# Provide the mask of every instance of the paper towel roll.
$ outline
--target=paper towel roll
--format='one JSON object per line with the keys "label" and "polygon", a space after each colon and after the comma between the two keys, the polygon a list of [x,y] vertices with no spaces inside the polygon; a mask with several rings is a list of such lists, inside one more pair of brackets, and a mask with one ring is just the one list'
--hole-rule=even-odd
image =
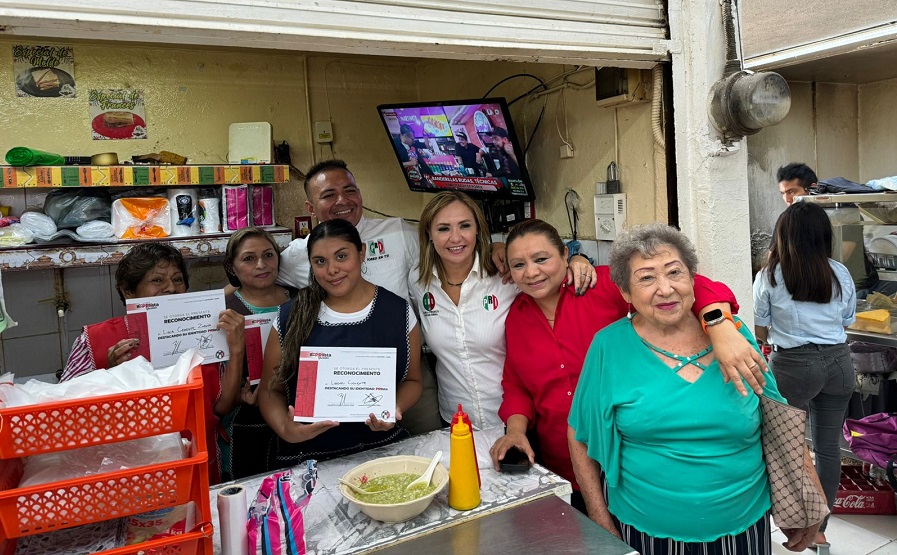
{"label": "paper towel roll", "polygon": [[197,195],[195,189],[168,189],[167,194],[171,209],[171,231],[170,236],[178,237],[199,235],[199,221],[197,209]]}
{"label": "paper towel roll", "polygon": [[241,486],[230,486],[219,491],[217,499],[219,518],[222,555],[248,555],[249,551],[247,527],[248,516],[248,503],[246,490]]}
{"label": "paper towel roll", "polygon": [[201,198],[199,202],[200,228],[200,232],[204,234],[217,233],[221,232],[220,200],[216,198]]}

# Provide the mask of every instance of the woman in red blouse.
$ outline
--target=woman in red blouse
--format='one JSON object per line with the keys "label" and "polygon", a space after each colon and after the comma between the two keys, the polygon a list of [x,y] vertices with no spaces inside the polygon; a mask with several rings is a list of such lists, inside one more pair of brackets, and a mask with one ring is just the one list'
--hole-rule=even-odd
{"label": "woman in red blouse", "polygon": [[[497,471],[508,448],[516,447],[527,454],[531,463],[535,462],[536,454],[527,436],[527,430],[537,438],[540,462],[574,484],[573,505],[585,511],[575,480],[567,443],[567,419],[584,359],[593,337],[602,328],[626,315],[630,308],[610,279],[608,266],[596,267],[598,285],[576,298],[573,286],[564,285],[567,269],[567,251],[556,229],[541,220],[530,220],[517,225],[507,237],[507,258],[513,280],[521,291],[510,309],[506,322],[507,351],[503,376],[503,401],[498,415],[506,424],[506,434],[495,443],[490,452]],[[760,390],[765,363],[731,323],[727,321],[707,329],[724,372],[745,395],[741,375],[756,392]],[[735,312],[738,306],[733,294],[727,286],[696,275],[694,312],[700,317],[705,312],[716,309]]]}

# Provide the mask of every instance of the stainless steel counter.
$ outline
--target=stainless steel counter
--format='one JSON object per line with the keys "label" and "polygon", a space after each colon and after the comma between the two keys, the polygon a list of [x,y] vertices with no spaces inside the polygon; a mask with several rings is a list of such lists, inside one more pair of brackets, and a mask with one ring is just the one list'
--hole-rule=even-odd
{"label": "stainless steel counter", "polygon": [[475,553],[480,555],[518,553],[562,553],[566,554],[597,553],[604,555],[639,555],[632,548],[616,538],[558,497],[550,496],[527,503],[384,549],[378,552],[387,555],[454,555],[460,553]]}

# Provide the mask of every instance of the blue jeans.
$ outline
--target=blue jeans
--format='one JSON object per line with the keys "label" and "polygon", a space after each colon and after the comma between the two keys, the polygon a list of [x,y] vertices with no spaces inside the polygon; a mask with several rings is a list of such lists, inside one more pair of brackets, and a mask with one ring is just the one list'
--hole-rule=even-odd
{"label": "blue jeans", "polygon": [[[815,457],[816,470],[830,509],[834,503],[840,478],[840,437],[847,407],[855,387],[855,374],[847,344],[821,345],[809,344],[791,349],[777,349],[770,356],[770,366],[774,374],[780,394],[788,400],[789,404],[808,412],[809,424]],[[819,530],[824,531],[828,519]]]}

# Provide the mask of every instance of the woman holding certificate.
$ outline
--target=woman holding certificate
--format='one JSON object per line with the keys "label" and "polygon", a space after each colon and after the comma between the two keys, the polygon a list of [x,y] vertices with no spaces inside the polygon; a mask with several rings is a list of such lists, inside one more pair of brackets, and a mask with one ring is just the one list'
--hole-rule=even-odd
{"label": "woman holding certificate", "polygon": [[[225,331],[231,359],[226,363],[203,364],[202,369],[204,386],[207,444],[210,451],[210,483],[218,483],[220,479],[216,442],[219,418],[232,411],[239,399],[244,359],[244,317],[231,309],[220,312],[217,329]],[[116,286],[123,303],[131,299],[186,293],[189,284],[186,264],[179,250],[165,243],[144,243],[133,246],[119,263],[116,273]],[[121,316],[100,323],[86,326],[74,344],[60,381],[66,381],[97,369],[111,368],[129,360],[138,343],[128,328],[128,316]]]}
{"label": "woman holding certificate", "polygon": [[[408,437],[408,433],[389,418],[389,411],[368,415],[365,422],[351,421],[321,420],[306,424],[294,421],[295,407],[313,405],[315,396],[322,393],[322,388],[308,387],[308,380],[300,380],[300,348],[309,348],[311,356],[330,347],[395,350],[395,420],[400,422],[402,413],[417,403],[422,391],[420,368],[420,333],[416,318],[407,301],[363,279],[365,248],[355,227],[346,221],[336,219],[320,223],[314,228],[308,239],[308,251],[314,279],[290,303],[283,305],[267,342],[262,376],[258,391],[260,409],[265,419],[278,436],[277,444],[268,453],[268,468],[288,467],[310,458],[324,460],[361,451]],[[353,378],[342,381],[341,386],[352,387],[364,384],[364,378]],[[334,399],[347,400],[335,393]]]}
{"label": "woman holding certificate", "polygon": [[259,453],[265,453],[276,436],[267,424],[258,409],[256,384],[261,373],[264,339],[281,305],[288,301],[297,290],[276,284],[280,265],[280,249],[270,233],[257,227],[248,227],[231,234],[225,253],[224,268],[230,284],[237,289],[224,297],[226,306],[245,317],[247,330],[244,335],[247,346],[240,402],[231,414],[223,419],[229,442],[219,439],[224,479],[237,479],[269,471]]}

